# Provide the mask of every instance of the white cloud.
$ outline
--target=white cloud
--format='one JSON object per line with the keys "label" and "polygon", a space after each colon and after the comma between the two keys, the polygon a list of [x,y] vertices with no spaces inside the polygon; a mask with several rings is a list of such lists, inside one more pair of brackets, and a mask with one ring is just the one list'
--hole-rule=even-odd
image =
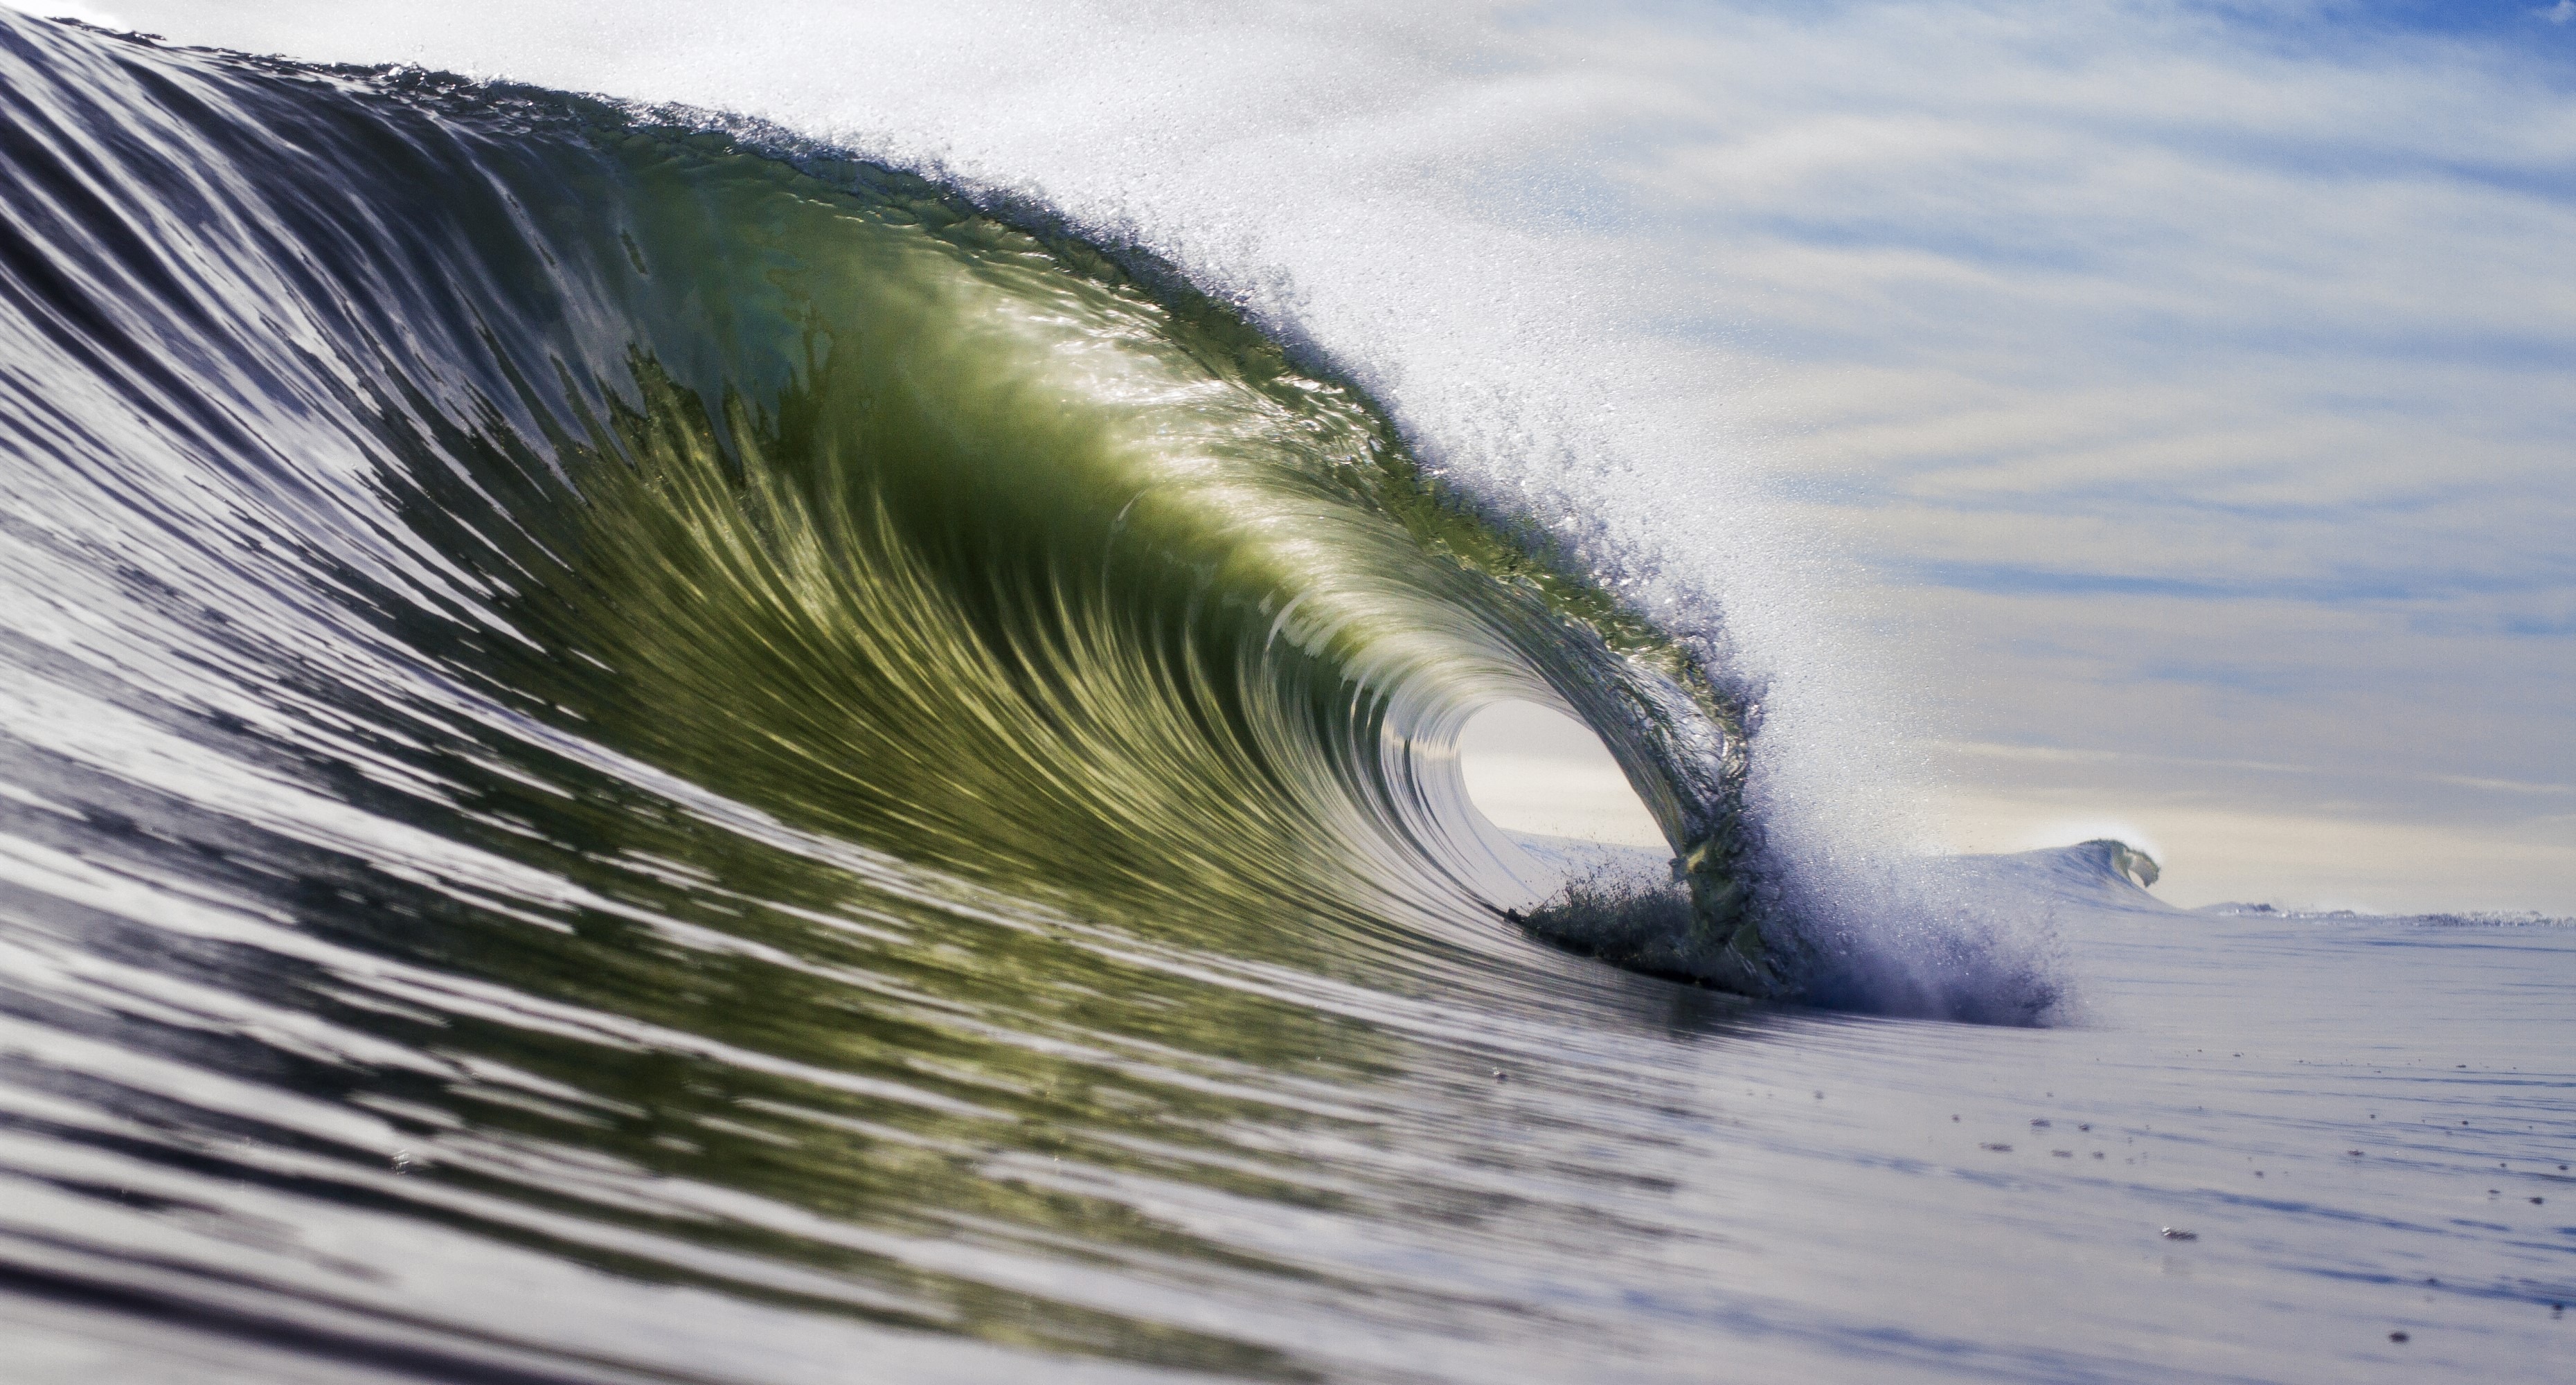
{"label": "white cloud", "polygon": [[70,19],[101,28],[123,32],[132,32],[137,26],[112,11],[77,0],[0,0],[0,7],[47,18]]}

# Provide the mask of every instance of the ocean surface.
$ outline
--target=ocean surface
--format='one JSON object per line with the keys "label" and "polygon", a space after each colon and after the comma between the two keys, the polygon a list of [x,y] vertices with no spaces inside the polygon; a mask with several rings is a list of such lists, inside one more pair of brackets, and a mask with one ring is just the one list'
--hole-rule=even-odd
{"label": "ocean surface", "polygon": [[[1112,236],[751,121],[397,69],[328,69],[193,50],[0,12],[0,1381],[1692,1380],[2564,1380],[2576,1375],[2576,927],[2539,917],[2388,918],[2166,907],[2148,860],[2108,840],[2009,857],[1922,860],[1811,840],[1761,785],[1765,699],[1712,614],[1641,610],[1574,540],[1425,462],[1347,365]],[[1595,730],[1670,843],[1670,855],[1509,835],[1467,801],[1454,746],[1476,709],[1509,699],[1564,709]],[[1569,914],[1565,883],[1607,879],[1625,915]]]}

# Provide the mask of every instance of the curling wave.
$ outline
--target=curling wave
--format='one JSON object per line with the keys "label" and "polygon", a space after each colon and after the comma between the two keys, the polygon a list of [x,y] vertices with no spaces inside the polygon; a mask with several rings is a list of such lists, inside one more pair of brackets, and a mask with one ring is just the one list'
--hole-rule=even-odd
{"label": "curling wave", "polygon": [[[60,610],[96,609],[55,568],[157,606],[152,646],[198,646],[211,666],[174,691],[194,710],[237,696],[229,732],[315,749],[275,689],[305,681],[427,778],[451,781],[454,735],[523,771],[529,745],[577,742],[894,861],[1098,918],[1204,921],[1231,946],[1312,945],[1270,922],[1286,912],[1344,926],[1479,918],[1502,853],[1464,806],[1447,750],[1466,713],[1501,694],[1572,705],[1605,737],[1691,869],[1702,974],[1756,995],[1795,988],[1780,929],[1764,934],[1755,845],[1740,808],[1748,714],[1691,653],[1620,610],[1529,536],[1492,526],[1424,477],[1369,401],[1166,276],[1138,274],[1067,234],[982,212],[927,182],[815,150],[554,95],[404,72],[331,74],[42,38],[23,29],[12,46],[10,411],[30,518],[28,584]],[[492,816],[453,795],[416,795],[460,821]]]}
{"label": "curling wave", "polygon": [[[0,1176],[31,1189],[0,1222],[0,1277],[9,1287],[418,1374],[559,1379],[642,1368],[629,1332],[652,1315],[585,1278],[578,1321],[536,1317],[520,1292],[580,1272],[732,1305],[1166,1366],[1297,1375],[1275,1346],[1129,1307],[1172,1264],[1276,1286],[1299,1273],[1192,1220],[1192,1197],[1336,1208],[1401,1198],[1274,1155],[1256,1131],[1366,1124],[1283,1084],[1378,1066],[1409,986],[1533,1005],[1583,962],[1532,948],[1499,918],[1552,878],[1467,806],[1451,747],[1475,707],[1508,696],[1569,707],[1600,734],[1673,844],[1679,894],[1655,900],[1651,966],[1756,996],[1834,995],[1825,957],[1745,805],[1758,702],[1716,656],[1625,611],[1544,538],[1428,476],[1369,398],[1142,255],[1102,250],[1035,210],[978,206],[933,183],[743,123],[399,70],[329,70],[155,45],[0,13],[0,719]],[[1117,1302],[1034,1265],[1117,1264]],[[1029,1182],[1069,1158],[1099,1182]]]}

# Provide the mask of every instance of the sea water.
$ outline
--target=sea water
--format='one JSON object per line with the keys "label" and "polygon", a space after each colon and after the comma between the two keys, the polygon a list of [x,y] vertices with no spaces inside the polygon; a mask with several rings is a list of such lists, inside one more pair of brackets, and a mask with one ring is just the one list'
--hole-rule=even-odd
{"label": "sea water", "polygon": [[[1861,850],[1750,768],[1775,743],[1726,625],[1667,572],[1630,601],[1616,522],[1568,537],[1425,463],[1355,369],[1078,216],[946,185],[783,128],[399,70],[338,71],[196,53],[9,16],[0,643],[0,1261],[1,1377],[32,1380],[1665,1379],[2560,1379],[2570,1365],[2571,931],[2544,918],[2375,918],[2165,908],[2115,843],[1947,863]],[[1511,696],[1579,711],[1617,758],[1674,855],[1510,840],[1466,803],[1452,752],[1463,719]],[[1538,942],[1516,923],[1565,875],[1603,867],[1682,890],[1685,975],[1644,975]]]}

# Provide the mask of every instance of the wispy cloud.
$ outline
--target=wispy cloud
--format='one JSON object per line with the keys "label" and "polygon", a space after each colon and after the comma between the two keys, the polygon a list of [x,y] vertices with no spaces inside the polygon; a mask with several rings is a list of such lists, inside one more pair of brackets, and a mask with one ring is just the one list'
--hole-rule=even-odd
{"label": "wispy cloud", "polygon": [[[1637,206],[1654,209],[1710,285],[1727,343],[1767,358],[1772,445],[1833,485],[1781,484],[1878,576],[1854,604],[1920,633],[1924,682],[1948,725],[2205,759],[2211,787],[2244,782],[2225,762],[2251,739],[2320,767],[2367,755],[2399,772],[2336,789],[2355,821],[2466,811],[2420,792],[2433,777],[2551,782],[2576,777],[2576,718],[2550,690],[2576,686],[2576,481],[2564,451],[2576,420],[2576,115],[2563,99],[2576,52],[2533,51],[2528,37],[2355,6],[1869,6],[1807,14],[1739,9],[1694,38],[1611,37],[1601,61],[1702,76],[1622,163]],[[2111,781],[2070,763],[2068,783]]]}

